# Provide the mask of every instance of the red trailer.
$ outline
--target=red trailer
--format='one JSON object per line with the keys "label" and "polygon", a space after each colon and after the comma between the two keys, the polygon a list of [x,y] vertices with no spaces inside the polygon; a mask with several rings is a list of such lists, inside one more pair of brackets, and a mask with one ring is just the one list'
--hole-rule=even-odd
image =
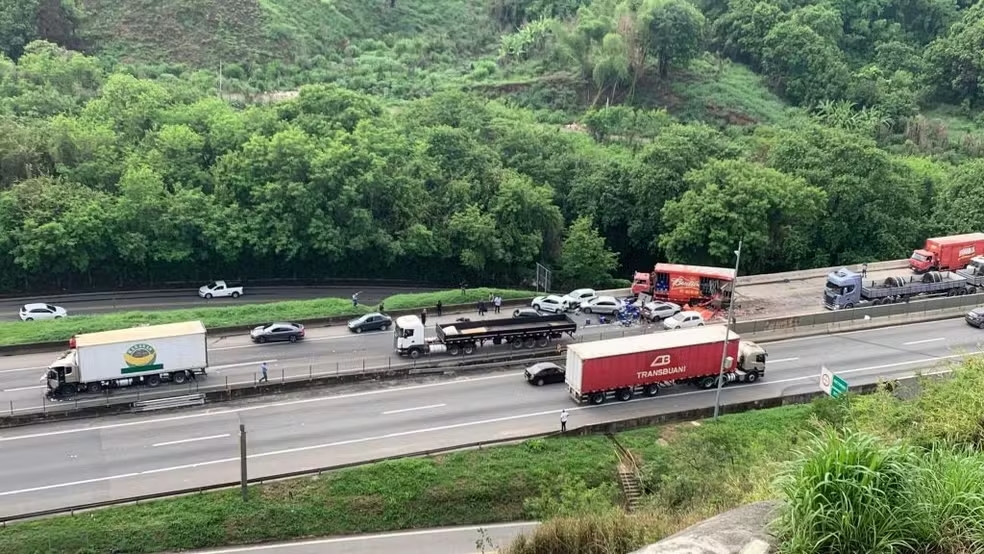
{"label": "red trailer", "polygon": [[[587,400],[594,404],[602,404],[611,393],[621,401],[629,400],[636,392],[654,397],[660,388],[675,383],[696,384],[702,388],[713,388],[717,382],[727,328],[723,324],[568,345],[565,381],[572,397],[578,404]],[[743,381],[754,382],[764,374],[767,352],[754,343],[742,340],[733,331],[728,338],[725,382]]]}
{"label": "red trailer", "polygon": [[923,249],[914,250],[910,258],[910,268],[917,273],[924,273],[930,271],[952,271],[965,268],[973,257],[984,254],[984,233],[971,233],[960,235],[932,238],[927,239]]}
{"label": "red trailer", "polygon": [[658,263],[651,274],[640,272],[635,273],[631,290],[633,294],[645,294],[653,299],[674,302],[680,304],[700,305],[719,300],[721,306],[727,306],[730,301],[732,283],[736,277],[733,269],[702,266],[662,263]]}

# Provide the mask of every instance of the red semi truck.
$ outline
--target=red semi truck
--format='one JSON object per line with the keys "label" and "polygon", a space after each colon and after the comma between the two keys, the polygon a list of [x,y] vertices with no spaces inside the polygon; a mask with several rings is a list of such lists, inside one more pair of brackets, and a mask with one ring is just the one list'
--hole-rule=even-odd
{"label": "red semi truck", "polygon": [[924,273],[930,271],[950,271],[962,269],[976,256],[984,255],[984,233],[971,233],[960,235],[932,238],[927,239],[923,249],[914,250],[909,261],[910,268],[917,273]]}
{"label": "red semi truck", "polygon": [[[602,404],[610,395],[625,402],[638,393],[655,397],[660,388],[673,384],[693,384],[705,389],[716,386],[720,368],[726,330],[723,324],[628,337],[575,344],[567,346],[566,382],[571,397],[578,403],[588,401],[592,404]],[[764,375],[767,352],[755,343],[741,340],[733,331],[728,338],[724,375],[725,383],[741,381],[753,382]]]}

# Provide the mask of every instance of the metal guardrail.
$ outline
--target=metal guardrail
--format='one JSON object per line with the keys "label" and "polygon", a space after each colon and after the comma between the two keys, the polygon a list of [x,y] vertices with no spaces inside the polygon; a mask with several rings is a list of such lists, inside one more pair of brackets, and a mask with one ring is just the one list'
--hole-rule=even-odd
{"label": "metal guardrail", "polygon": [[[318,475],[323,473],[371,464],[407,458],[431,456],[464,450],[476,449],[552,436],[559,433],[553,431],[489,440],[433,449],[406,454],[383,457],[367,461],[352,462],[259,477],[248,478],[246,483],[253,485],[305,476]],[[130,504],[137,504],[147,501],[202,493],[241,486],[241,481],[237,481],[219,483],[166,492],[141,495],[114,500],[87,503],[67,507],[36,511],[0,517],[0,527],[6,527],[8,523],[56,515],[74,515],[79,512],[108,507]]]}
{"label": "metal guardrail", "polygon": [[[819,278],[825,277],[826,275],[843,267],[854,267],[860,271],[859,264],[843,264],[833,267],[817,268],[779,273],[738,276],[739,295],[741,286],[749,286]],[[868,263],[868,272],[874,272],[908,268],[908,259]]]}
{"label": "metal guardrail", "polygon": [[201,405],[205,405],[205,395],[201,393],[197,394],[178,396],[171,396],[150,400],[137,401],[133,403],[131,412],[142,412]]}

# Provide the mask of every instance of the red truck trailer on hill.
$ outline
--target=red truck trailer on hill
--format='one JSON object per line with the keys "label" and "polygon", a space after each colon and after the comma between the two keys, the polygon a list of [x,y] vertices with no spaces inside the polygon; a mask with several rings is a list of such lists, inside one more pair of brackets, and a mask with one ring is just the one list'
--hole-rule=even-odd
{"label": "red truck trailer on hill", "polygon": [[909,261],[910,268],[917,273],[924,273],[930,271],[950,271],[962,269],[976,256],[984,255],[984,233],[971,233],[960,235],[932,238],[927,239],[923,249],[914,250]]}
{"label": "red truck trailer on hill", "polygon": [[[602,404],[610,394],[622,401],[628,401],[636,392],[655,397],[661,387],[676,383],[695,384],[704,389],[716,387],[727,328],[723,325],[715,325],[607,340],[568,345],[565,378],[570,395],[578,404],[588,400],[593,404]],[[728,341],[724,377],[725,383],[740,381],[753,382],[764,375],[767,352],[755,343],[741,340],[737,334],[731,333]]]}
{"label": "red truck trailer on hill", "polygon": [[721,306],[725,307],[730,303],[732,282],[735,278],[735,271],[731,269],[702,266],[662,263],[657,263],[652,273],[636,272],[631,290],[634,295],[644,294],[653,299],[674,302],[680,304],[702,305],[714,301],[720,301]]}

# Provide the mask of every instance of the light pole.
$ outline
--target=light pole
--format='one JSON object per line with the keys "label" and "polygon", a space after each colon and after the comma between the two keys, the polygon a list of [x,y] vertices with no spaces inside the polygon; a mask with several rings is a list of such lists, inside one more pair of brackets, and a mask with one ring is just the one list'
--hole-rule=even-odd
{"label": "light pole", "polygon": [[730,335],[730,330],[732,323],[733,311],[736,299],[735,295],[739,268],[742,245],[742,240],[740,239],[738,248],[735,252],[736,258],[734,277],[732,281],[730,301],[726,325],[726,336],[722,350],[722,354],[716,393],[713,418],[715,421],[718,419],[720,407],[720,396],[723,385],[723,377],[727,356],[728,346]]}

